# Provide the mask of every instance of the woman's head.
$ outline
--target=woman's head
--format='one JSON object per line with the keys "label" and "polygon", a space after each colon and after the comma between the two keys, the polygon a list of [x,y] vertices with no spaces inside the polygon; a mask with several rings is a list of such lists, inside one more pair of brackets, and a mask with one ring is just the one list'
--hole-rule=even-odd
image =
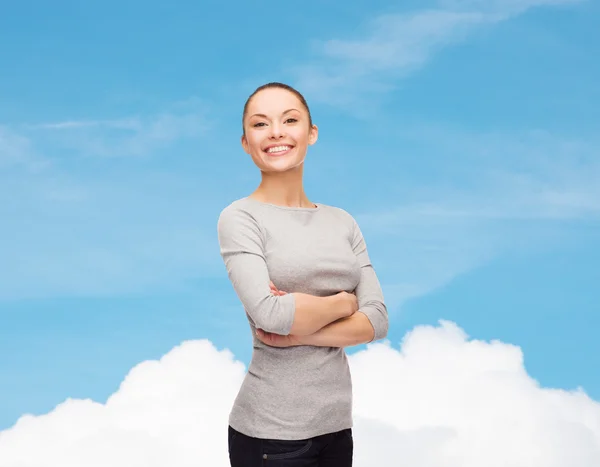
{"label": "woman's head", "polygon": [[313,124],[308,106],[303,96],[296,89],[281,83],[269,83],[256,89],[248,99],[244,107],[242,145],[246,153],[250,155],[257,166],[264,172],[283,172],[300,166],[303,162],[306,155],[307,147],[315,143],[318,136],[318,128]]}

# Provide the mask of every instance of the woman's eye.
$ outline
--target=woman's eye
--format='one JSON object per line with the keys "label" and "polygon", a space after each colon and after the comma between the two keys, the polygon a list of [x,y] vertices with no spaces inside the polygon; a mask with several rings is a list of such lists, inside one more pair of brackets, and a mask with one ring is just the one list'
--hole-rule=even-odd
{"label": "woman's eye", "polygon": [[256,128],[258,127],[266,124],[263,122],[259,122],[255,124],[252,126]]}
{"label": "woman's eye", "polygon": [[290,118],[286,120],[286,124],[288,122],[294,123],[298,121],[298,120],[294,118]]}

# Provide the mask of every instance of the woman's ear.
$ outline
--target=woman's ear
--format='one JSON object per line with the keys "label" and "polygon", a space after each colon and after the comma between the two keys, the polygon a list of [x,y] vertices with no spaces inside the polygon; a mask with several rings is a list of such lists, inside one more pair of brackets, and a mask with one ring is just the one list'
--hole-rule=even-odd
{"label": "woman's ear", "polygon": [[312,125],[309,131],[309,138],[308,142],[310,146],[311,145],[315,143],[317,141],[318,137],[318,128],[316,125]]}
{"label": "woman's ear", "polygon": [[241,137],[241,144],[244,150],[247,154],[250,154],[249,149],[248,142],[245,134],[244,133]]}

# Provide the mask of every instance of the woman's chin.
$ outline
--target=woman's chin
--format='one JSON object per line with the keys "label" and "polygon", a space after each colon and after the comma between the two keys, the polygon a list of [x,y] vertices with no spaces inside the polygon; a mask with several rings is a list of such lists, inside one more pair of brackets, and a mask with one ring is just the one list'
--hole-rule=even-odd
{"label": "woman's chin", "polygon": [[285,161],[283,157],[281,160],[271,161],[267,161],[263,162],[261,169],[264,172],[280,173],[289,171],[300,168],[305,160],[286,160]]}

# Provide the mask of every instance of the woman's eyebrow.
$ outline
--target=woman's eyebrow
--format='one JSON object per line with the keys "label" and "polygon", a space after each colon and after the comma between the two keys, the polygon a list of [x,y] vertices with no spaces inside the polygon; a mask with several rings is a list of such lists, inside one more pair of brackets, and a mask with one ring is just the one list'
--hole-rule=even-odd
{"label": "woman's eyebrow", "polygon": [[[267,116],[263,114],[258,113],[256,114],[251,115],[251,119],[253,117],[257,117],[268,118]],[[299,113],[299,110],[294,108],[292,108],[285,111],[284,111],[282,115],[284,115],[288,113],[294,111],[298,111]]]}

